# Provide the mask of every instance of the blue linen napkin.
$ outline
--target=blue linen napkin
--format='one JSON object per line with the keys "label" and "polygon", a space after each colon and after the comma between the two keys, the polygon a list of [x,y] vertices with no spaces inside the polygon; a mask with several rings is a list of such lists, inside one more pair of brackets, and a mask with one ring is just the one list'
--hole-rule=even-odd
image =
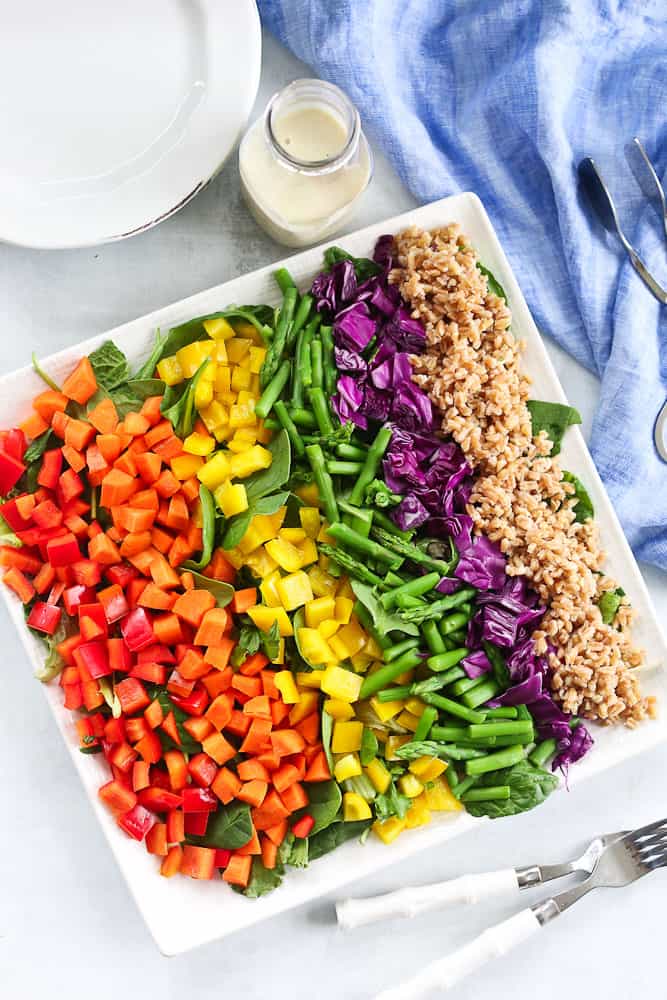
{"label": "blue linen napkin", "polygon": [[653,299],[622,254],[618,243],[592,222],[577,193],[576,165],[585,154],[595,157],[615,195],[626,231],[656,274],[667,284],[667,250],[657,217],[647,206],[624,160],[623,145],[638,134],[663,180],[667,180],[667,20],[662,0],[398,0],[258,0],[265,24],[320,76],[340,85],[358,106],[366,129],[392,160],[406,185],[425,203],[460,190],[473,190],[483,199],[539,327],[601,379],[601,398],[593,426],[591,450],[636,556],[667,571],[667,470],[653,446],[653,422],[667,392],[667,310]]}

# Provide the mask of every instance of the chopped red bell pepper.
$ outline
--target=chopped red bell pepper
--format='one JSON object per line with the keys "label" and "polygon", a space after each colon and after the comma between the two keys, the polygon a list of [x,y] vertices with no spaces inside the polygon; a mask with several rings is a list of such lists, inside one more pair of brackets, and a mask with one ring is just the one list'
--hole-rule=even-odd
{"label": "chopped red bell pepper", "polygon": [[98,600],[102,606],[106,617],[106,621],[110,624],[119,620],[128,613],[129,607],[124,593],[119,584],[113,584],[112,585],[98,592],[97,595]]}
{"label": "chopped red bell pepper", "polygon": [[83,663],[91,678],[92,679],[97,679],[101,677],[110,675],[112,671],[109,660],[106,643],[101,640],[92,640],[94,641],[85,642],[77,647],[76,653]]}
{"label": "chopped red bell pepper", "polygon": [[63,591],[63,600],[66,611],[68,615],[72,616],[76,614],[80,605],[94,602],[96,594],[93,589],[80,584],[75,584]]}
{"label": "chopped red bell pepper", "polygon": [[83,482],[80,477],[72,468],[66,470],[60,476],[58,482],[59,491],[64,505],[72,500],[84,493],[85,487]]}
{"label": "chopped red bell pepper", "polygon": [[202,716],[210,702],[210,697],[204,686],[197,683],[188,697],[180,697],[172,695],[173,703],[189,714],[196,716]]}
{"label": "chopped red bell pepper", "polygon": [[59,527],[63,521],[63,516],[62,512],[51,499],[40,502],[34,509],[32,516],[35,526],[42,530],[47,530]]}
{"label": "chopped red bell pepper", "polygon": [[156,816],[138,802],[133,808],[119,817],[117,821],[119,826],[132,838],[141,841],[152,828],[158,820]]}
{"label": "chopped red bell pepper", "polygon": [[176,659],[172,651],[165,645],[157,643],[141,649],[137,658],[139,662],[151,662],[165,664],[175,663]]}
{"label": "chopped red bell pepper", "polygon": [[128,672],[132,666],[132,656],[127,646],[122,638],[118,637],[114,637],[107,640],[107,646],[110,665],[113,671]]}
{"label": "chopped red bell pepper", "polygon": [[4,433],[2,440],[2,448],[12,457],[19,461],[23,461],[27,445],[25,434],[21,429],[15,428]]}
{"label": "chopped red bell pepper", "polygon": [[13,531],[21,531],[28,530],[32,523],[32,518],[23,518],[17,507],[18,497],[9,500],[0,505],[0,514],[4,519]]}
{"label": "chopped red bell pepper", "polygon": [[143,607],[136,607],[120,621],[121,632],[129,649],[134,653],[155,642],[155,638],[150,617]]}
{"label": "chopped red bell pepper", "polygon": [[104,609],[101,603],[93,602],[79,605],[78,612],[79,621],[81,627],[84,619],[88,619],[93,622],[99,631],[105,638],[108,634],[108,625]]}
{"label": "chopped red bell pepper", "polygon": [[142,711],[149,705],[151,700],[148,696],[141,681],[135,678],[127,677],[120,681],[116,686],[116,693],[120,701],[123,713],[129,715]]}
{"label": "chopped red bell pepper", "polygon": [[63,460],[62,452],[60,448],[45,451],[42,460],[42,464],[37,479],[38,484],[49,489],[55,490],[58,484],[59,477],[61,473]]}
{"label": "chopped red bell pepper", "polygon": [[182,804],[182,799],[181,795],[166,789],[160,788],[153,785],[144,789],[139,792],[139,801],[147,808],[155,812],[160,813],[166,812],[173,809],[180,808]]}
{"label": "chopped red bell pepper", "polygon": [[108,581],[112,584],[117,584],[125,589],[130,581],[138,577],[139,573],[136,568],[127,563],[118,563],[105,568],[105,575]]}
{"label": "chopped red bell pepper", "polygon": [[33,606],[27,620],[27,624],[31,627],[48,635],[53,635],[57,629],[61,619],[62,611],[59,607],[43,602],[38,601]]}
{"label": "chopped red bell pepper", "polygon": [[295,837],[304,839],[308,837],[315,824],[313,816],[309,814],[304,814],[300,819],[293,824],[292,831]]}
{"label": "chopped red bell pepper", "polygon": [[232,853],[232,851],[228,849],[215,849],[215,867],[220,868],[226,868],[229,863]]}
{"label": "chopped red bell pepper", "polygon": [[196,813],[186,813],[184,819],[184,826],[186,834],[194,836],[204,836],[207,828],[210,812],[198,812]]}
{"label": "chopped red bell pepper", "polygon": [[55,581],[50,591],[47,599],[47,603],[54,606],[58,604],[64,592],[66,585],[63,581]]}
{"label": "chopped red bell pepper", "polygon": [[100,581],[102,577],[102,567],[92,559],[79,559],[72,564],[72,570],[75,582],[88,587],[95,587]]}
{"label": "chopped red bell pepper", "polygon": [[208,788],[191,787],[187,787],[182,790],[182,800],[184,814],[215,811],[219,803],[217,797]]}
{"label": "chopped red bell pepper", "polygon": [[49,539],[46,544],[46,551],[48,559],[52,566],[56,567],[70,565],[81,559],[81,554],[78,542],[76,538],[73,534],[69,533]]}
{"label": "chopped red bell pepper", "polygon": [[5,495],[14,487],[23,474],[26,468],[25,464],[5,451],[4,449],[0,448],[0,494]]}

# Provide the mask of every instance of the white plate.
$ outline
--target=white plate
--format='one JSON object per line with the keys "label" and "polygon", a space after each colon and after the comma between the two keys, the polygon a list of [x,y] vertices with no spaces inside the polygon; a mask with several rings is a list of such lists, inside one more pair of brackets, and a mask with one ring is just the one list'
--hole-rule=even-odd
{"label": "white plate", "polygon": [[0,42],[0,240],[43,249],[80,247],[120,239],[152,227],[181,208],[215,175],[239,138],[255,100],[259,81],[261,50],[260,23],[254,0],[116,0],[112,4],[77,0],[24,0],[21,4],[2,0]]}
{"label": "white plate", "polygon": [[[42,687],[67,744],[89,798],[141,912],[162,953],[173,955],[227,934],[331,891],[418,851],[437,845],[481,822],[463,813],[438,815],[429,827],[406,832],[390,847],[371,837],[363,847],[351,842],[302,871],[290,871],[280,889],[259,900],[249,900],[229,890],[221,881],[201,883],[184,878],[164,879],[158,876],[156,860],[122,833],[97,798],[97,789],[109,776],[99,758],[79,754],[71,713],[63,709],[60,689],[55,685]],[[485,211],[475,195],[462,194],[422,207],[336,241],[356,255],[368,255],[379,235],[415,224],[427,228],[459,221],[485,264],[491,268],[507,291],[513,314],[513,332],[527,340],[526,367],[533,377],[535,397],[565,402],[565,397],[544,346]],[[568,431],[563,449],[564,465],[582,478],[590,492],[608,553],[610,571],[623,585],[638,613],[636,636],[655,669],[646,672],[644,690],[667,702],[667,676],[664,670],[667,648],[642,578],[578,428]],[[198,315],[207,314],[234,302],[276,304],[280,299],[271,275],[278,263],[201,293],[45,359],[43,366],[59,380],[77,360],[110,337],[135,361],[145,356],[156,326],[165,329]],[[571,785],[667,739],[667,712],[658,721],[644,723],[637,730],[592,728],[597,744],[588,757],[570,770]],[[44,387],[29,367],[0,379],[0,427],[9,426],[28,415],[31,398]],[[25,628],[21,604],[4,586],[1,590],[29,655],[25,670],[40,663],[40,645]],[[322,249],[307,250],[285,262],[302,287],[306,287],[322,266]]]}

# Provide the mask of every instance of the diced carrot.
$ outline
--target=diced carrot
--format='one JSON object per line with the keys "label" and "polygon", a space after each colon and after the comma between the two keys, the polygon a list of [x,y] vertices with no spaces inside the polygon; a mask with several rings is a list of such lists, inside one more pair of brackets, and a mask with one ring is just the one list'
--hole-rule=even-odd
{"label": "diced carrot", "polygon": [[211,703],[206,711],[205,716],[218,731],[222,731],[227,726],[231,719],[233,710],[233,699],[231,695],[223,693],[217,696]]}
{"label": "diced carrot", "polygon": [[291,759],[296,763],[299,757],[304,757],[303,758],[307,767],[313,759],[318,755],[322,748],[320,743],[313,745],[307,745],[305,746],[302,754],[294,755]]}
{"label": "diced carrot", "polygon": [[[178,750],[169,750],[164,752],[164,760],[168,770],[171,789],[176,792],[182,790],[187,784],[188,780],[187,763],[182,752]],[[170,714],[173,720],[173,713]]]}
{"label": "diced carrot", "polygon": [[123,422],[123,428],[126,433],[130,434],[134,437],[143,436],[150,427],[150,423],[146,417],[139,413],[133,412],[129,412],[126,416]]}
{"label": "diced carrot", "polygon": [[131,476],[119,469],[113,468],[106,475],[103,482],[100,500],[101,506],[109,508],[121,504],[130,498],[137,491],[135,479]]}
{"label": "diced carrot", "polygon": [[[235,852],[238,856],[256,856],[261,854],[261,846],[257,832],[253,827],[253,833],[249,841]],[[237,797],[243,801],[241,794],[240,792]]]}
{"label": "diced carrot", "polygon": [[156,514],[159,508],[159,498],[156,491],[153,488],[149,487],[139,491],[132,497],[131,504],[132,508],[139,508],[143,510],[150,510]]}
{"label": "diced carrot", "polygon": [[270,720],[255,718],[252,721],[241,747],[242,752],[250,754],[261,752],[271,735],[272,724]]}
{"label": "diced carrot", "polygon": [[23,604],[27,604],[35,596],[35,589],[32,584],[19,568],[14,567],[8,570],[2,578],[5,585],[15,592]]}
{"label": "diced carrot", "polygon": [[164,554],[168,553],[172,545],[174,538],[171,534],[161,528],[154,526],[152,529],[152,544],[160,553]]}
{"label": "diced carrot", "polygon": [[182,724],[188,733],[196,740],[201,743],[206,737],[215,732],[214,728],[208,720],[202,716],[197,717],[191,717],[184,720]]}
{"label": "diced carrot", "polygon": [[255,587],[235,591],[230,607],[233,612],[237,614],[242,614],[257,603],[257,591]]}
{"label": "diced carrot", "polygon": [[216,777],[210,787],[223,804],[229,804],[236,796],[242,785],[241,781],[232,771],[225,767],[221,767]]}
{"label": "diced carrot", "polygon": [[151,430],[146,432],[145,436],[146,444],[149,449],[154,449],[155,445],[173,435],[173,430],[170,421],[164,419],[153,426]]}
{"label": "diced carrot", "polygon": [[166,857],[168,854],[166,827],[165,823],[160,822],[153,825],[146,835],[145,840],[147,851],[152,854],[159,856]]}
{"label": "diced carrot", "polygon": [[36,592],[41,595],[51,587],[55,578],[55,570],[51,567],[50,563],[45,563],[34,578],[33,585]]}
{"label": "diced carrot", "polygon": [[235,853],[231,857],[227,867],[224,871],[222,876],[223,880],[231,884],[246,888],[250,877],[252,862],[252,858],[248,856],[240,856]]}
{"label": "diced carrot", "polygon": [[101,435],[112,434],[115,432],[118,425],[118,415],[115,405],[110,397],[104,397],[93,409],[88,412],[87,417],[89,421]]}
{"label": "diced carrot", "polygon": [[269,698],[264,695],[260,695],[250,699],[244,704],[243,708],[244,714],[254,717],[272,720]]}
{"label": "diced carrot", "polygon": [[[212,879],[215,873],[215,850],[211,848],[194,846],[187,843],[182,849],[183,853],[180,868],[181,873],[197,879]],[[244,868],[238,868],[238,878],[242,873]],[[241,857],[241,861],[246,860]]]}
{"label": "diced carrot", "polygon": [[300,775],[299,771],[293,764],[287,763],[283,763],[272,775],[272,781],[274,786],[281,795],[291,784],[299,781]]}
{"label": "diced carrot", "polygon": [[28,520],[31,516],[36,504],[35,494],[25,494],[15,498],[15,503],[17,511],[23,520]]}
{"label": "diced carrot", "polygon": [[83,704],[88,711],[93,711],[105,703],[104,697],[99,687],[99,683],[95,680],[81,683],[82,688]]}
{"label": "diced carrot", "polygon": [[228,733],[241,737],[246,735],[250,727],[252,721],[250,717],[245,715],[240,711],[236,709],[232,712],[232,717],[226,728]]}
{"label": "diced carrot", "polygon": [[247,677],[239,673],[234,675],[232,682],[232,687],[236,690],[248,696],[248,698],[253,698],[262,694],[262,687],[261,678],[257,677]]}
{"label": "diced carrot", "polygon": [[78,363],[74,370],[65,380],[62,387],[62,391],[64,395],[82,405],[86,403],[94,394],[98,387],[92,366],[88,358],[84,356]]}
{"label": "diced carrot", "polygon": [[179,673],[187,680],[196,680],[208,673],[210,669],[210,665],[205,662],[202,654],[198,651],[194,649],[188,649],[178,665]]}
{"label": "diced carrot", "polygon": [[266,869],[271,870],[275,868],[277,861],[278,845],[274,844],[267,836],[263,836],[260,841],[261,843],[261,849],[262,863]]}
{"label": "diced carrot", "polygon": [[215,598],[209,591],[203,590],[193,590],[179,596],[176,601],[173,607],[174,613],[194,627],[198,628],[206,612],[212,609],[215,605]]}
{"label": "diced carrot", "polygon": [[260,831],[265,831],[286,818],[290,813],[275,790],[271,788],[267,793],[261,807],[254,809],[252,813],[252,817],[255,828]]}
{"label": "diced carrot", "polygon": [[[143,435],[134,436],[130,434],[126,435],[131,438],[126,450],[131,454],[136,463],[136,457],[140,454],[146,454],[147,449]],[[125,425],[121,424],[119,427],[119,433],[126,433]]]}
{"label": "diced carrot", "polygon": [[160,760],[162,756],[162,748],[159,737],[152,730],[135,744],[135,748],[144,760],[152,764]]}
{"label": "diced carrot", "polygon": [[171,809],[167,814],[167,839],[169,844],[181,843],[185,840],[184,817],[184,813],[179,809]]}
{"label": "diced carrot", "polygon": [[156,512],[149,509],[136,508],[130,505],[125,505],[120,507],[118,514],[118,522],[120,526],[130,533],[135,533],[144,532],[151,529]]}
{"label": "diced carrot", "polygon": [[156,394],[156,396],[147,397],[143,403],[140,412],[148,420],[150,425],[153,426],[159,422],[161,418],[160,408],[163,397]]}
{"label": "diced carrot", "polygon": [[280,701],[275,700],[271,702],[271,714],[273,725],[276,727],[280,726],[283,721],[288,717],[291,709],[291,705],[287,705]]}
{"label": "diced carrot", "polygon": [[96,482],[101,482],[104,475],[110,469],[109,464],[104,457],[101,451],[96,443],[91,443],[87,448],[85,453],[86,461],[89,470],[96,478],[100,473],[102,478],[96,479]]}
{"label": "diced carrot", "polygon": [[295,812],[308,804],[308,798],[307,794],[300,783],[296,782],[288,786],[284,791],[280,793],[280,797],[284,805],[291,812]]}
{"label": "diced carrot", "polygon": [[104,533],[100,533],[89,541],[88,550],[89,558],[103,565],[111,565],[122,561],[119,549],[111,539]]}
{"label": "diced carrot", "polygon": [[34,411],[31,415],[22,422],[19,427],[28,438],[34,439],[42,435],[45,431],[49,429],[49,424],[38,412]]}
{"label": "diced carrot", "polygon": [[157,492],[162,498],[167,499],[180,492],[180,483],[173,474],[170,469],[163,469],[154,485]]}
{"label": "diced carrot", "polygon": [[195,589],[194,577],[192,573],[188,571],[180,574],[180,582],[183,590],[187,591]]}
{"label": "diced carrot", "polygon": [[192,477],[189,479],[181,482],[181,490],[188,504],[191,505],[199,497],[199,482],[196,477]]}
{"label": "diced carrot", "polygon": [[111,780],[98,788],[98,796],[107,806],[115,812],[126,812],[133,808],[137,803],[137,796],[128,786],[117,780]]}
{"label": "diced carrot", "polygon": [[268,784],[271,779],[267,768],[256,760],[256,758],[252,758],[238,763],[237,768],[237,772],[240,779],[244,782],[249,782],[253,780],[258,780]]}
{"label": "diced carrot", "polygon": [[211,646],[206,650],[205,657],[206,661],[218,669],[223,670],[228,666],[231,654],[236,644],[234,639],[226,637],[216,646]]}
{"label": "diced carrot", "polygon": [[86,467],[86,460],[83,454],[70,446],[66,445],[63,445],[62,450],[63,457],[73,471],[78,473]]}
{"label": "diced carrot", "polygon": [[214,699],[220,694],[228,690],[231,684],[232,674],[231,667],[224,670],[212,670],[207,675],[202,678],[202,682],[208,692],[210,697]]}
{"label": "diced carrot", "polygon": [[165,591],[159,588],[151,582],[146,584],[141,594],[137,603],[141,606],[150,608],[156,610],[170,610],[176,599],[176,595]]}
{"label": "diced carrot", "polygon": [[151,452],[144,452],[135,456],[135,461],[139,474],[145,483],[150,485],[156,482],[160,475],[162,461],[160,457]]}
{"label": "diced carrot", "polygon": [[134,568],[138,570],[140,574],[147,576],[151,576],[151,568],[153,564],[154,558],[152,547],[142,551],[131,557],[128,560]]}
{"label": "diced carrot", "polygon": [[55,412],[64,412],[68,403],[68,397],[61,392],[56,390],[48,389],[36,396],[33,400],[33,409],[42,416],[45,421],[50,422]]}
{"label": "diced carrot", "polygon": [[217,548],[214,553],[211,561],[204,574],[216,579],[233,584],[236,576],[236,570],[232,564],[228,561],[222,549]]}
{"label": "diced carrot", "polygon": [[290,755],[290,762],[298,769],[300,776],[300,780],[303,780],[306,773],[307,765],[305,754],[301,753]]}
{"label": "diced carrot", "polygon": [[[171,496],[169,503],[167,517],[167,527],[176,532],[183,532],[187,530],[190,520],[190,516],[186,501],[180,492]],[[155,484],[157,489],[159,484]]]}
{"label": "diced carrot", "polygon": [[79,451],[83,451],[95,436],[95,430],[91,425],[84,421],[76,419],[68,419],[65,429],[65,444]]}
{"label": "diced carrot", "polygon": [[274,671],[263,669],[260,674],[262,682],[263,693],[272,701],[279,700],[281,697],[280,693],[275,683],[275,675]]}
{"label": "diced carrot", "polygon": [[257,755],[255,759],[266,767],[267,771],[272,772],[276,771],[281,766],[281,757],[271,748]]}
{"label": "diced carrot", "polygon": [[313,745],[319,742],[320,734],[320,717],[319,712],[315,711],[297,724],[295,728],[303,737],[307,744]]}
{"label": "diced carrot", "polygon": [[180,582],[178,575],[158,550],[150,549],[153,554],[150,566],[150,574],[153,581],[157,586],[163,589],[168,589],[178,587]]}
{"label": "diced carrot", "polygon": [[288,825],[287,820],[283,819],[274,825],[265,829],[264,832],[267,838],[278,847],[283,841],[287,833]]}
{"label": "diced carrot", "polygon": [[330,779],[331,775],[325,752],[320,750],[310,763],[303,778],[304,781],[311,782],[325,781]]}
{"label": "diced carrot", "polygon": [[[185,535],[181,534],[175,538],[169,550],[168,557],[169,564],[174,568],[178,568],[182,563],[193,555],[196,550],[189,543]],[[173,524],[169,526],[173,527]]]}
{"label": "diced carrot", "polygon": [[150,766],[146,761],[138,760],[133,764],[132,775],[132,787],[135,792],[142,790],[150,785]]}
{"label": "diced carrot", "polygon": [[116,434],[110,433],[108,434],[99,434],[96,436],[95,443],[105,462],[110,465],[118,458],[122,451],[122,443],[120,437]]}
{"label": "diced carrot", "polygon": [[51,418],[51,426],[54,433],[63,440],[64,438],[67,425],[71,419],[65,412],[57,410],[53,414]]}
{"label": "diced carrot", "polygon": [[159,615],[154,618],[152,624],[154,633],[158,642],[168,645],[174,644],[183,640],[183,635],[180,621],[175,614],[170,613],[163,615]]}
{"label": "diced carrot", "polygon": [[128,475],[133,479],[137,476],[137,469],[135,460],[133,455],[130,451],[126,451],[114,461],[114,468]]}
{"label": "diced carrot", "polygon": [[230,760],[236,755],[237,751],[224,737],[221,733],[214,733],[204,739],[202,746],[203,750],[218,764],[222,766]]}
{"label": "diced carrot", "polygon": [[151,729],[155,729],[164,721],[164,713],[161,704],[156,698],[146,709],[144,713],[144,718]]}
{"label": "diced carrot", "polygon": [[178,843],[169,848],[167,855],[160,868],[160,875],[168,878],[173,876],[180,872],[183,855],[183,849]]}
{"label": "diced carrot", "polygon": [[174,435],[172,435],[154,446],[154,451],[166,462],[182,452],[182,441]]}
{"label": "diced carrot", "polygon": [[295,730],[291,729],[284,729],[271,732],[270,737],[272,745],[281,756],[285,756],[302,751],[305,745],[305,741],[301,734]]}
{"label": "diced carrot", "polygon": [[120,547],[121,556],[125,558],[129,558],[151,547],[151,534],[150,530],[127,534]]}
{"label": "diced carrot", "polygon": [[223,636],[228,624],[226,609],[214,607],[205,613],[198,628],[195,638],[195,644],[206,646],[219,646],[223,640]]}
{"label": "diced carrot", "polygon": [[243,676],[252,677],[260,673],[270,662],[268,658],[264,653],[258,652],[246,658],[240,667],[239,671]]}

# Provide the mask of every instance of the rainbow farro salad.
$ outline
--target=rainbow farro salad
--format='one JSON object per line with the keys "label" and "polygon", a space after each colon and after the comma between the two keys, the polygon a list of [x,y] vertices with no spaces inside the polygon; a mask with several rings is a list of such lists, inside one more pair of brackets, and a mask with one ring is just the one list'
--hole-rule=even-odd
{"label": "rainbow farro salad", "polygon": [[35,365],[48,387],[35,398],[29,419],[0,435],[3,580],[24,604],[28,628],[45,644],[43,681],[61,684],[65,707],[75,714],[81,753],[102,755],[109,773],[99,792],[122,830],[158,858],[161,874],[221,879],[252,898],[278,887],[288,867],[304,867],[348,840],[374,835],[387,844],[443,811],[502,818],[540,804],[594,744],[585,720],[634,725],[655,711],[640,691],[636,669],[642,661],[630,635],[631,609],[622,589],[604,573],[591,500],[583,483],[558,463],[563,434],[580,419],[573,407],[531,399],[504,291],[455,225],[430,232],[413,229],[379,238],[370,260],[331,246],[310,289],[300,293],[287,269],[276,271],[282,305],[231,306],[157,335],[152,352],[136,372],[110,340],[79,362],[61,386]]}

